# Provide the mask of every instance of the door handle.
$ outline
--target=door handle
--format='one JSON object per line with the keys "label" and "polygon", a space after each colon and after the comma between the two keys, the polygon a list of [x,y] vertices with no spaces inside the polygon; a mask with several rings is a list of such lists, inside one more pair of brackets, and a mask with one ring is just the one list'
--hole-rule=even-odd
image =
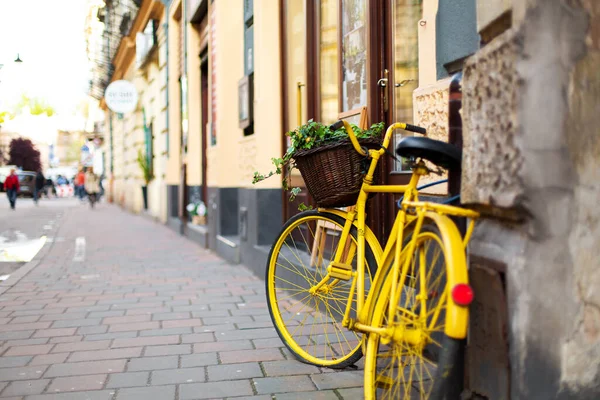
{"label": "door handle", "polygon": [[383,104],[384,112],[388,112],[388,89],[387,91],[388,81],[389,71],[386,69],[384,69],[384,77],[379,79],[377,83],[377,85],[383,89]]}
{"label": "door handle", "polygon": [[299,127],[302,123],[301,124],[302,115],[302,87],[306,85],[298,80],[297,85],[297,123]]}
{"label": "door handle", "polygon": [[404,80],[403,80],[399,83],[397,83],[393,86],[398,87],[402,87],[406,85],[406,84],[410,82],[414,82],[416,80],[412,79],[406,79]]}

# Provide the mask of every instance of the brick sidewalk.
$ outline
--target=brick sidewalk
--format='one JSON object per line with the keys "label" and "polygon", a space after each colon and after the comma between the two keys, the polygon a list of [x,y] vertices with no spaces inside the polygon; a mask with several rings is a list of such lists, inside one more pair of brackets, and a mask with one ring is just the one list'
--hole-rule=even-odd
{"label": "brick sidewalk", "polygon": [[13,287],[0,296],[0,398],[47,400],[114,399],[358,399],[362,398],[363,371],[336,371],[314,367],[296,361],[285,348],[272,326],[265,301],[264,282],[242,265],[231,265],[165,227],[106,204],[101,204],[94,210],[79,205],[66,211],[56,234],[42,262]]}

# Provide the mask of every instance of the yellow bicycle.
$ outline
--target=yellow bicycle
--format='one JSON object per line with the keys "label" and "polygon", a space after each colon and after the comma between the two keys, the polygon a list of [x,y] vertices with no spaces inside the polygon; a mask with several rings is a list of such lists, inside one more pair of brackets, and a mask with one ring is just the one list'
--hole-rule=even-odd
{"label": "yellow bicycle", "polygon": [[[373,185],[373,177],[379,158],[386,153],[392,133],[397,128],[425,134],[424,128],[402,123],[395,123],[388,127],[380,150],[368,150],[361,147],[349,123],[340,120],[330,128],[337,129],[344,125],[355,150],[371,160],[354,209],[350,211],[321,208],[300,213],[288,220],[271,248],[266,271],[266,288],[269,311],[275,327],[284,344],[300,361],[323,367],[344,368],[354,364],[365,354],[364,379],[365,399],[383,398],[388,399],[456,399],[454,371],[460,355],[460,343],[466,337],[469,317],[468,307],[473,299],[473,291],[469,285],[465,250],[473,230],[477,212],[446,204],[419,201],[418,183],[421,177],[432,172],[424,160],[443,168],[460,165],[461,152],[453,145],[423,137],[405,137],[398,144],[396,153],[411,160],[412,176],[408,185]],[[383,248],[365,221],[365,206],[370,193],[404,193],[391,233]],[[469,225],[463,238],[450,216],[468,217]]]}

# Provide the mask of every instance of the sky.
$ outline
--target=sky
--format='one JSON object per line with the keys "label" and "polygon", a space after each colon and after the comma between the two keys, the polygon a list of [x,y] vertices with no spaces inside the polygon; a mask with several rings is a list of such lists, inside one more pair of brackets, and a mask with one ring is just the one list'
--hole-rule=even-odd
{"label": "sky", "polygon": [[[86,53],[84,30],[87,0],[0,0],[0,64],[5,64],[0,71],[0,99],[6,104],[18,97],[20,92],[27,92],[29,96],[44,98],[61,116],[73,115],[79,103],[86,97],[89,78],[89,66]],[[18,53],[23,63],[13,63]]]}

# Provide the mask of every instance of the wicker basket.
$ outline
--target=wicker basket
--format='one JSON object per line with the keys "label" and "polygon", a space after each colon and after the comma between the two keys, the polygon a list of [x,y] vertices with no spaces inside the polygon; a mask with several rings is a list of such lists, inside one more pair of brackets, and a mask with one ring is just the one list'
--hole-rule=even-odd
{"label": "wicker basket", "polygon": [[[295,163],[303,178],[309,192],[319,207],[342,207],[355,205],[365,175],[371,160],[359,154],[353,147],[349,139],[311,149],[298,151],[294,156]],[[380,138],[359,139],[360,146],[370,149],[379,149],[381,142]],[[379,174],[376,169],[374,183],[379,182]]]}

